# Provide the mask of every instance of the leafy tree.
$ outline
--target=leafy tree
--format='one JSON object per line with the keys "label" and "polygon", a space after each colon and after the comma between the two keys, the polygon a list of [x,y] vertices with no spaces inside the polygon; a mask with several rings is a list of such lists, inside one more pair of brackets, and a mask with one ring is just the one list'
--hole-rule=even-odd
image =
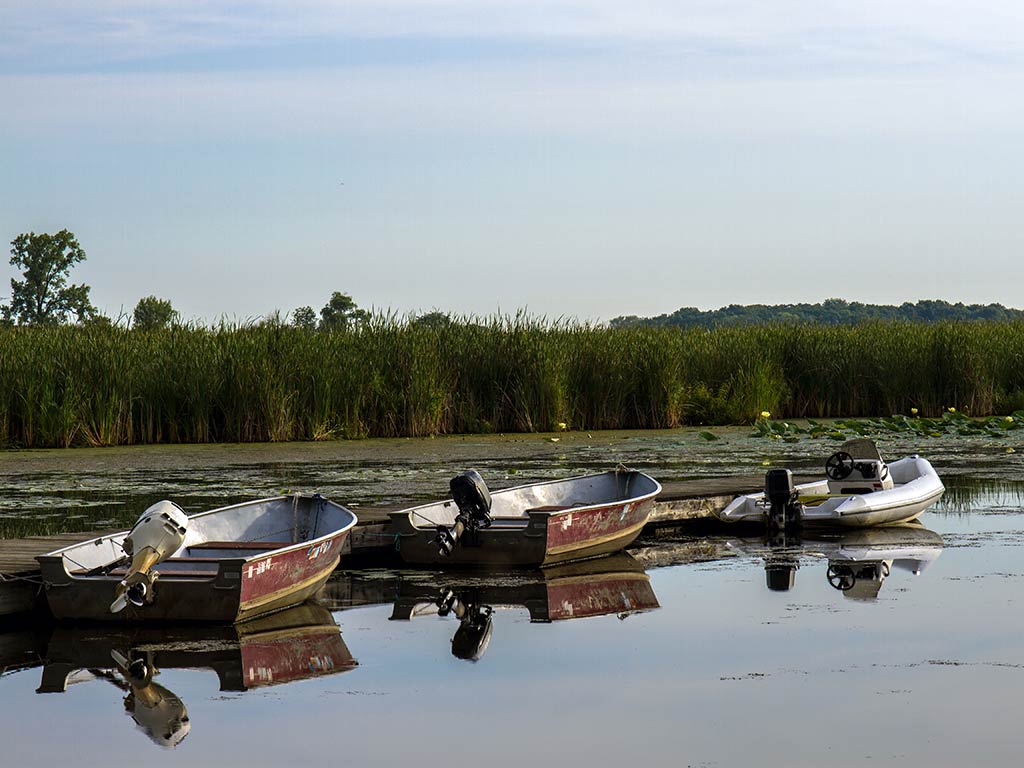
{"label": "leafy tree", "polygon": [[292,325],[310,331],[316,330],[317,325],[317,317],[315,311],[309,306],[302,306],[293,311],[292,316]]}
{"label": "leafy tree", "polygon": [[97,313],[82,321],[82,324],[93,327],[103,327],[108,328],[114,326],[114,321],[109,317],[105,315]]}
{"label": "leafy tree", "polygon": [[287,316],[282,314],[278,308],[260,317],[254,324],[254,326],[272,328],[281,328],[287,325]]}
{"label": "leafy tree", "polygon": [[68,275],[75,264],[85,260],[86,255],[73,234],[65,229],[52,235],[45,233],[37,234],[33,232],[20,234],[12,242],[10,263],[22,270],[24,280],[11,279],[11,305],[3,307],[3,316],[22,324],[58,324],[66,322],[73,314],[80,322],[97,314],[90,302],[88,285],[68,284]]}
{"label": "leafy tree", "polygon": [[416,324],[430,328],[444,328],[452,323],[450,316],[438,310],[433,311],[423,314],[416,318]]}
{"label": "leafy tree", "polygon": [[671,314],[648,318],[633,316],[618,317],[610,321],[611,327],[651,326],[704,327],[738,326],[772,322],[846,325],[873,320],[897,320],[921,322],[984,320],[1024,320],[1024,311],[1005,307],[1000,304],[978,305],[953,304],[940,300],[922,300],[915,303],[906,302],[899,306],[867,304],[832,298],[818,304],[732,305],[715,310],[704,311],[690,307],[684,307]]}
{"label": "leafy tree", "polygon": [[165,328],[178,320],[179,314],[172,306],[171,301],[151,296],[141,298],[134,309],[133,318],[133,327],[138,330],[147,331]]}
{"label": "leafy tree", "polygon": [[335,291],[332,295],[330,301],[320,310],[320,330],[328,330],[343,329],[351,325],[367,320],[368,314],[365,310],[360,309],[349,295]]}

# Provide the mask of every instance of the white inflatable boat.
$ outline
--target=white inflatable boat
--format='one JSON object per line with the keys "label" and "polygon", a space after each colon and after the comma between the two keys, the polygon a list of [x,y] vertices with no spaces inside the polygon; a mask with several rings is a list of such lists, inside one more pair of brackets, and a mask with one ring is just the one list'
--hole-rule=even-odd
{"label": "white inflatable boat", "polygon": [[727,522],[758,522],[773,528],[791,528],[803,525],[814,526],[864,527],[904,523],[915,519],[942,496],[945,488],[929,461],[914,455],[889,463],[884,462],[873,442],[864,438],[846,442],[839,451],[831,455],[825,465],[826,479],[794,486],[791,471],[787,469],[770,470],[766,475],[766,491],[738,497],[719,513],[719,518]]}

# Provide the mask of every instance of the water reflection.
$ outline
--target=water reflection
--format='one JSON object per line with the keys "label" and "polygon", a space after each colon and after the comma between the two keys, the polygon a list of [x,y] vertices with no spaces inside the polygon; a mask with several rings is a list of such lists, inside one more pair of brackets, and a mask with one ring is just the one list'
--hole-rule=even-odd
{"label": "water reflection", "polygon": [[241,691],[348,671],[357,665],[341,637],[340,630],[331,613],[321,605],[310,603],[269,616],[236,625],[206,627],[142,626],[113,630],[103,627],[55,627],[40,657],[43,667],[37,693],[63,693],[72,685],[97,682],[109,684],[122,693],[124,710],[152,742],[162,747],[174,747],[187,736],[192,726],[185,703],[176,694],[155,680],[163,669],[210,669],[217,675],[220,691]]}
{"label": "water reflection", "polygon": [[944,482],[947,491],[933,510],[937,512],[948,512],[960,514],[979,511],[991,512],[1020,511],[1024,506],[1024,483],[1020,480],[1012,480],[992,478],[978,478],[966,476],[954,476]]}
{"label": "water reflection", "polygon": [[855,530],[846,532],[804,531],[794,536],[784,535],[768,539],[738,539],[727,542],[727,547],[740,554],[763,558],[767,589],[771,591],[788,591],[794,587],[797,572],[805,562],[827,561],[825,577],[829,585],[850,599],[872,600],[878,597],[882,585],[895,568],[918,576],[942,554],[944,543],[941,535],[918,524]]}
{"label": "water reflection", "polygon": [[532,623],[546,623],[613,614],[621,619],[660,607],[644,567],[629,554],[620,554],[529,572],[478,574],[403,572],[364,573],[352,572],[337,575],[328,583],[325,600],[340,609],[360,605],[393,604],[390,620],[405,621],[429,615],[450,619],[458,624],[452,639],[451,655],[461,659],[477,662],[485,655],[494,631],[493,617],[496,610],[506,608],[526,608]]}

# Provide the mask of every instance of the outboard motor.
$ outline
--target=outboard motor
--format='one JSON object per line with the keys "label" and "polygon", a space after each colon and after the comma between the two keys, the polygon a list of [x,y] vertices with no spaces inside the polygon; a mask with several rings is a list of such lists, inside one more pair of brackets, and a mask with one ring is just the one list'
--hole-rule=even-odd
{"label": "outboard motor", "polygon": [[118,613],[130,603],[138,607],[152,603],[155,597],[153,587],[158,574],[150,569],[168,558],[181,547],[184,542],[188,519],[183,510],[172,502],[164,500],[156,503],[145,511],[127,535],[122,545],[123,550],[132,559],[127,575],[117,586],[114,600],[110,607],[111,613]]}
{"label": "outboard motor", "polygon": [[485,482],[476,470],[468,470],[451,479],[450,486],[452,497],[459,510],[452,527],[438,526],[436,539],[441,556],[449,556],[466,531],[472,534],[480,529],[490,527],[492,520],[490,513],[491,505],[491,497]]}
{"label": "outboard motor", "polygon": [[793,483],[792,472],[788,469],[774,469],[767,471],[765,479],[765,496],[769,502],[770,507],[768,519],[769,527],[775,530],[783,530],[801,525],[803,507],[798,500],[798,494]]}

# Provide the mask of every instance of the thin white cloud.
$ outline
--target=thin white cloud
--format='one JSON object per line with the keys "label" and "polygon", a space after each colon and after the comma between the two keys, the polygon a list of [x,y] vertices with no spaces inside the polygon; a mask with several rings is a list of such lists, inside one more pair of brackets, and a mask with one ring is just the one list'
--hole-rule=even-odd
{"label": "thin white cloud", "polygon": [[629,3],[525,0],[514,3],[489,0],[351,0],[343,3],[320,0],[229,2],[187,0],[142,2],[44,0],[27,5],[17,2],[0,7],[0,27],[6,30],[2,53],[9,60],[38,58],[40,67],[54,55],[82,65],[165,55],[184,55],[241,47],[280,45],[308,39],[418,39],[538,42],[558,41],[607,45],[642,45],[711,48],[723,55],[774,53],[806,61],[870,61],[876,57],[887,63],[956,60],[1019,63],[1019,41],[1024,28],[1024,5],[998,0],[981,0],[969,4],[939,0],[841,2],[837,0],[778,0],[766,4],[745,0],[648,0]]}
{"label": "thin white cloud", "polygon": [[324,136],[531,135],[651,138],[693,136],[816,136],[851,135],[910,138],[928,135],[1003,135],[1024,129],[1024,118],[1014,98],[1024,84],[1024,74],[986,78],[863,78],[784,80],[682,79],[650,73],[603,74],[596,79],[585,66],[552,72],[541,66],[478,68],[383,69],[334,72],[137,74],[133,75],[23,75],[0,79],[0,99],[20,107],[8,114],[0,131],[10,139],[46,136],[69,139],[91,136],[133,142],[244,136],[250,139],[288,136],[291,141]]}

